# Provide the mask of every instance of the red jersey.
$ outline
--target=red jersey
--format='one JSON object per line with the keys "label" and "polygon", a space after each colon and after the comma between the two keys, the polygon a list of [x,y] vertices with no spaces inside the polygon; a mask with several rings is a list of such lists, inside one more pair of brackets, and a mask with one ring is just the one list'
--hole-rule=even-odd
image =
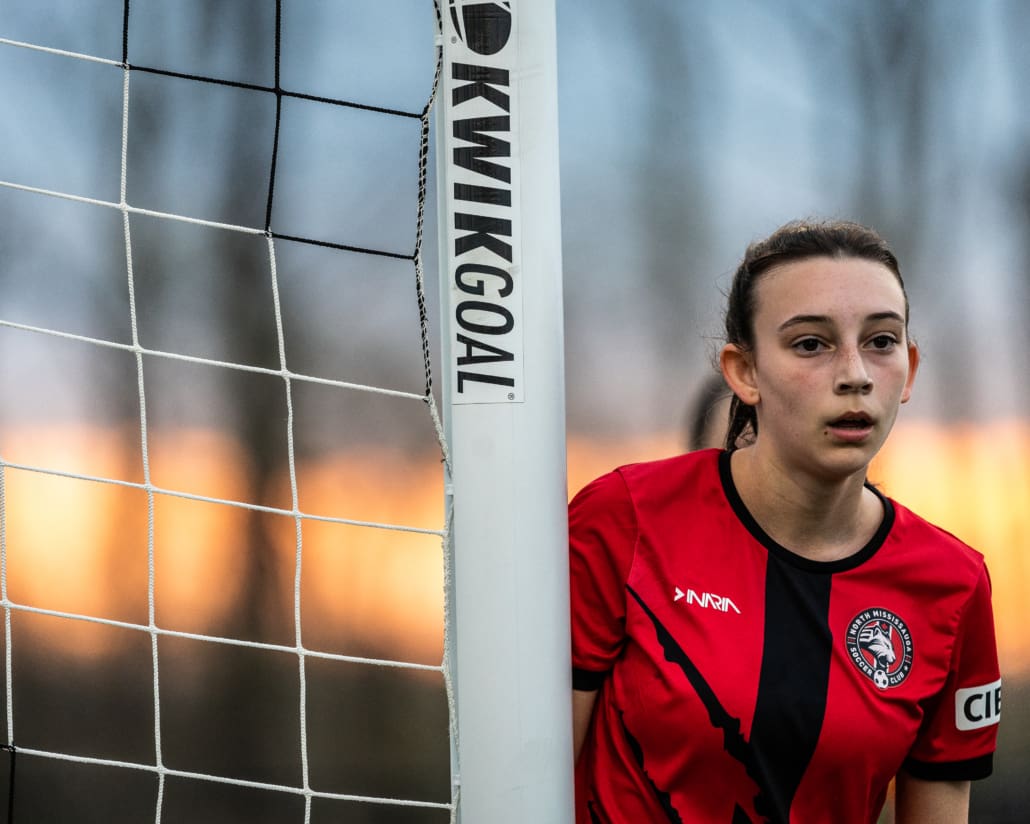
{"label": "red jersey", "polygon": [[1000,683],[987,572],[982,555],[882,495],[884,521],[869,543],[849,558],[819,563],[790,552],[767,535],[747,511],[733,484],[728,453],[708,451],[624,467],[589,484],[570,504],[570,529],[574,687],[600,690],[577,769],[576,824],[641,824],[661,821],[746,823],[876,822],[890,779],[902,768],[923,779],[968,780],[990,775],[1000,709]]}

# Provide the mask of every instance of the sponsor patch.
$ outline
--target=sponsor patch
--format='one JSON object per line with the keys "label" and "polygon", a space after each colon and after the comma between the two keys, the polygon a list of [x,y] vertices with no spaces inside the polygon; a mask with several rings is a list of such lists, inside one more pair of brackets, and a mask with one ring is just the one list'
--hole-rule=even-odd
{"label": "sponsor patch", "polygon": [[955,721],[957,729],[961,731],[970,731],[994,725],[1000,722],[1001,710],[1001,679],[988,684],[955,690]]}
{"label": "sponsor patch", "polygon": [[848,625],[846,640],[849,656],[857,668],[864,674],[882,691],[899,685],[907,678],[911,670],[913,659],[913,644],[911,634],[905,622],[896,614],[883,608],[870,608],[857,614]]}

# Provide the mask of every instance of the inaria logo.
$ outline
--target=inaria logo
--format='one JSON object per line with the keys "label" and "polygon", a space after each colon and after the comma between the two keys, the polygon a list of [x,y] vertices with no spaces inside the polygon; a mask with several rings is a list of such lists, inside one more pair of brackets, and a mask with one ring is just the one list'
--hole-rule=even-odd
{"label": "inaria logo", "polygon": [[484,2],[480,0],[449,0],[449,12],[455,34],[472,51],[482,55],[493,55],[502,50],[507,43],[511,33],[512,23],[511,0]]}

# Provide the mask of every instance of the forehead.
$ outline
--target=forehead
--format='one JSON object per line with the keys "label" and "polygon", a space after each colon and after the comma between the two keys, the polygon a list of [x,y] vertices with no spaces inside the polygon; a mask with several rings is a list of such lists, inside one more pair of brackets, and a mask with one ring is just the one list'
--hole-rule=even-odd
{"label": "forehead", "polygon": [[764,320],[776,324],[793,315],[820,315],[843,321],[852,318],[862,318],[875,313],[893,311],[905,317],[905,296],[896,274],[881,263],[858,258],[813,257],[776,266],[761,275],[755,285],[755,324]]}

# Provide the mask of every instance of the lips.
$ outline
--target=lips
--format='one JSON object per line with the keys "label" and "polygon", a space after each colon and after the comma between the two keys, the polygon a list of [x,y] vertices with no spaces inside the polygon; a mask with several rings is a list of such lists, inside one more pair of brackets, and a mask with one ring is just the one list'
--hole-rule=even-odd
{"label": "lips", "polygon": [[863,412],[849,412],[830,421],[829,425],[834,428],[863,429],[871,427],[873,423],[872,417]]}
{"label": "lips", "polygon": [[839,442],[853,444],[859,444],[865,441],[873,431],[874,419],[865,412],[848,412],[828,422],[828,427],[834,438]]}

